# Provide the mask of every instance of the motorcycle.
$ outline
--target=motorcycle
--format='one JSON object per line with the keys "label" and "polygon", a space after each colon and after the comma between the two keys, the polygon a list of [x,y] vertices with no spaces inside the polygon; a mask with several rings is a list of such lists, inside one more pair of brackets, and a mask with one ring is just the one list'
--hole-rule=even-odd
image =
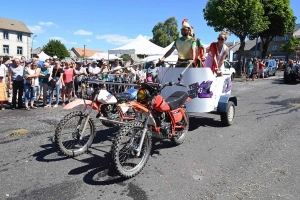
{"label": "motorcycle", "polygon": [[[152,146],[152,131],[162,135],[162,137],[170,139],[174,145],[181,145],[186,138],[189,127],[189,116],[185,109],[185,104],[191,99],[186,91],[176,91],[167,98],[165,100],[161,95],[161,91],[167,86],[175,85],[185,87],[180,81],[182,77],[180,77],[178,83],[170,82],[163,85],[156,83],[142,83],[137,95],[137,101],[128,103],[138,112],[137,120],[128,123],[121,127],[114,140],[112,146],[112,158],[114,167],[120,176],[127,178],[132,178],[142,171],[142,170],[149,158]],[[140,160],[135,163],[135,159]]]}
{"label": "motorcycle", "polygon": [[[113,94],[106,90],[103,84],[113,84],[96,80],[92,80],[90,77],[83,80],[83,82],[86,86],[85,94],[83,99],[77,99],[74,101],[67,104],[63,109],[71,109],[80,105],[84,105],[83,111],[75,111],[68,114],[61,119],[55,130],[55,135],[54,139],[57,147],[63,154],[69,157],[72,157],[80,155],[86,152],[91,145],[95,136],[95,123],[91,116],[92,111],[94,110],[98,112],[96,118],[101,121],[104,126],[110,127],[123,125],[128,121],[135,120],[136,114],[132,107],[127,102],[136,100],[138,90],[134,89],[130,89],[122,93],[117,94]],[[65,134],[72,138],[64,139]]]}

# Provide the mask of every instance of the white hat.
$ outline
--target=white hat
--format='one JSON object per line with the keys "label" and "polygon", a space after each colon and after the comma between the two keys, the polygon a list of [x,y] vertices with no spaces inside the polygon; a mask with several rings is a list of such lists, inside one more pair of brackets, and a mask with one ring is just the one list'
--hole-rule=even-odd
{"label": "white hat", "polygon": [[191,29],[191,27],[188,22],[188,19],[184,19],[182,22],[182,28],[180,29],[189,28]]}

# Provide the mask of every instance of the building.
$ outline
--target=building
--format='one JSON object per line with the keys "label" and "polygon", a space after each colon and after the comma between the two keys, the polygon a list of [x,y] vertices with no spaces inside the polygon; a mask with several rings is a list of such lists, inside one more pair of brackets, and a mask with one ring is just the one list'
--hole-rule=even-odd
{"label": "building", "polygon": [[[90,57],[94,55],[96,53],[103,53],[103,51],[101,50],[95,50],[80,48],[74,47],[70,50],[76,55],[77,58],[84,57]],[[71,53],[70,54],[71,56]]]}
{"label": "building", "polygon": [[[295,29],[294,27],[293,33],[286,34],[286,35],[282,37],[278,36],[275,36],[271,42],[269,43],[268,52],[267,50],[267,55],[271,54],[272,58],[276,59],[280,59],[281,58],[285,60],[288,58],[286,53],[281,51],[280,49],[281,45],[286,43],[290,38],[291,37],[293,36],[299,39],[300,39],[300,24],[296,24]],[[295,56],[290,56],[290,58],[293,58]]]}
{"label": "building", "polygon": [[13,57],[20,58],[23,56],[27,59],[31,57],[30,55],[31,53],[31,35],[32,33],[27,26],[23,22],[15,20],[0,17],[0,55],[7,58],[9,57]]}

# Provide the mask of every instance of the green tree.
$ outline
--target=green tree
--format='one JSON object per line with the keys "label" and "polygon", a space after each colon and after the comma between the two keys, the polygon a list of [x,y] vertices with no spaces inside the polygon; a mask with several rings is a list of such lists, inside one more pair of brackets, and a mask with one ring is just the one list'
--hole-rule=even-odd
{"label": "green tree", "polygon": [[241,72],[241,66],[242,58],[244,54],[245,41],[246,37],[255,33],[264,31],[269,23],[266,16],[264,16],[264,11],[262,6],[258,0],[208,0],[207,4],[203,11],[204,13],[204,18],[207,22],[207,25],[213,27],[215,31],[221,31],[227,29],[233,34],[237,36],[240,40],[239,57],[238,59],[237,72],[240,76]]}
{"label": "green tree", "polygon": [[153,36],[151,40],[150,38],[150,41],[159,46],[164,47],[168,46],[170,44],[174,41],[179,37],[178,27],[178,23],[175,17],[170,17],[172,18],[167,19],[164,23],[160,22],[156,25],[155,25],[152,30]]}
{"label": "green tree", "polygon": [[43,51],[50,56],[54,56],[55,55],[60,59],[64,59],[65,57],[69,57],[70,55],[67,49],[64,44],[62,44],[60,40],[58,40],[52,39],[54,40],[49,40],[49,42],[45,45],[43,47]]}
{"label": "green tree", "polygon": [[130,56],[127,54],[123,54],[119,57],[124,59],[122,60],[124,61],[130,61]]}
{"label": "green tree", "polygon": [[296,54],[296,50],[295,47],[300,47],[300,41],[296,38],[292,36],[287,42],[287,43],[281,45],[280,50],[286,53],[287,53],[288,57],[290,55],[294,55]]}
{"label": "green tree", "polygon": [[269,24],[268,29],[264,30],[264,31],[259,33],[260,39],[261,37],[262,49],[262,58],[266,57],[268,47],[270,42],[272,41],[275,36],[283,36],[293,31],[296,24],[296,18],[294,15],[293,11],[290,7],[290,0],[261,0],[262,5],[263,3],[264,12],[264,16],[268,17]]}

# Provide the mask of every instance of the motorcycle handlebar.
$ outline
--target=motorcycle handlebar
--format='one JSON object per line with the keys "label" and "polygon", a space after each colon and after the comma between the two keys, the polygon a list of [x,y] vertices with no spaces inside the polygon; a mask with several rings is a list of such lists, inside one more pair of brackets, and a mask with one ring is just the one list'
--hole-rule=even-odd
{"label": "motorcycle handlebar", "polygon": [[180,82],[177,83],[173,82],[168,82],[164,84],[161,89],[161,91],[164,87],[169,86],[178,85],[176,86],[187,87],[184,85]]}

